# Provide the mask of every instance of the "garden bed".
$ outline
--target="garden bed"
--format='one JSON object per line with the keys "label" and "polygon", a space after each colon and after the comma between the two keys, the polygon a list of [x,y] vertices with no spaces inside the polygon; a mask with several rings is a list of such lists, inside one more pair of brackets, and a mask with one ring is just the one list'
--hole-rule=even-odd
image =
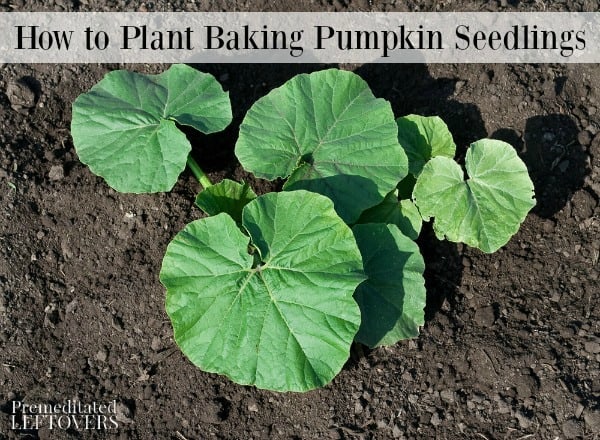
{"label": "garden bed", "polygon": [[[123,67],[149,74],[163,71],[167,65],[3,65],[0,79],[0,438],[263,439],[507,438],[598,438],[600,431],[600,338],[598,294],[600,238],[600,67],[593,65],[341,65],[364,78],[377,96],[389,100],[397,116],[408,114],[438,115],[446,121],[463,156],[468,143],[487,136],[510,142],[527,165],[536,189],[537,205],[512,240],[494,255],[447,242],[439,246],[427,226],[418,240],[425,258],[428,296],[426,323],[419,338],[372,350],[356,345],[345,367],[328,387],[302,394],[269,392],[237,385],[223,377],[198,371],[177,349],[164,307],[165,292],[157,277],[167,244],[186,223],[203,215],[191,202],[200,187],[186,170],[171,193],[143,195],[117,194],[78,161],[69,132],[72,102],[111,70]],[[269,182],[249,178],[236,161],[233,150],[241,121],[248,108],[260,97],[297,74],[331,67],[319,65],[232,65],[195,65],[200,70],[212,73],[230,93],[235,120],[225,132],[192,137],[194,153],[214,182],[223,178],[246,179],[259,195],[278,188]],[[118,430],[34,430],[23,433],[11,429],[11,401],[53,403],[67,400],[117,402]],[[302,3],[303,10],[367,10],[367,1]],[[266,2],[230,2],[226,6],[255,10],[276,9]],[[537,10],[538,2],[519,3],[514,10]],[[373,10],[400,10],[389,3],[374,3]],[[434,10],[429,1],[403,6]],[[570,1],[562,7],[578,11],[587,6]],[[300,10],[294,5],[278,5],[277,9]],[[70,2],[49,2],[52,10]],[[451,2],[442,2],[445,10],[457,9]],[[115,2],[106,1],[107,8],[120,6]],[[41,10],[36,4],[22,9]]]}

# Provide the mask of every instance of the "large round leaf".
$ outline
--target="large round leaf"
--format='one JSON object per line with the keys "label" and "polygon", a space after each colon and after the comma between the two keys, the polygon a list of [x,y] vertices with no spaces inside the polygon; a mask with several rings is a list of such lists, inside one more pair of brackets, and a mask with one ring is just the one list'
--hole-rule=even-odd
{"label": "large round leaf", "polygon": [[360,224],[354,226],[353,231],[363,257],[364,267],[368,279],[359,285],[355,293],[355,297],[361,309],[362,321],[356,340],[371,347],[393,344],[400,340],[418,336],[420,326],[424,325],[424,311],[426,296],[423,274],[425,267],[423,259],[416,243],[401,233],[395,225],[375,224]]}
{"label": "large round leaf", "polygon": [[184,168],[191,146],[185,135],[176,127],[175,122],[192,127],[204,133],[210,133],[222,130],[231,122],[232,117],[229,97],[212,75],[200,72],[186,65],[173,65],[170,69],[158,75],[145,75],[122,70],[110,72],[87,93],[80,95],[74,103],[71,130],[75,148],[81,161],[89,166],[93,173],[103,177],[110,186],[119,191],[138,193],[168,191],[173,187]]}
{"label": "large round leaf", "polygon": [[303,391],[325,385],[339,372],[349,355],[349,348],[360,324],[360,313],[352,294],[364,277],[361,256],[351,231],[336,214],[331,201],[320,195],[304,191],[269,193],[250,202],[244,207],[242,224],[250,238],[243,234],[230,216],[223,214],[195,221],[186,226],[170,243],[163,261],[160,279],[167,289],[166,309],[172,321],[176,342],[191,361],[203,370],[227,375],[236,382],[279,391]]}
{"label": "large round leaf", "polygon": [[436,116],[427,117],[418,115],[408,115],[397,119],[399,143],[405,151],[408,157],[409,166],[409,170],[414,176],[418,176],[426,162],[432,158],[438,156],[442,156],[453,158],[456,151],[456,146],[452,136],[447,126],[442,119]]}
{"label": "large round leaf", "polygon": [[461,167],[451,159],[444,157],[435,157],[426,164],[418,178],[413,193],[413,198],[425,220],[435,216],[433,227],[438,238],[445,238],[454,242],[462,242],[488,253],[494,252],[506,243],[515,234],[531,208],[535,205],[533,186],[525,165],[510,145],[498,140],[484,139],[472,144],[467,152],[465,164],[469,179],[465,181]]}
{"label": "large round leaf", "polygon": [[348,223],[354,222],[362,211],[379,203],[408,172],[407,158],[398,142],[396,125],[390,104],[382,99],[376,99],[367,85],[358,75],[344,71],[331,69],[310,74],[298,75],[256,102],[248,112],[242,123],[235,151],[244,168],[263,178],[270,179],[289,177],[284,189],[305,189],[328,196],[333,200],[338,213]]}

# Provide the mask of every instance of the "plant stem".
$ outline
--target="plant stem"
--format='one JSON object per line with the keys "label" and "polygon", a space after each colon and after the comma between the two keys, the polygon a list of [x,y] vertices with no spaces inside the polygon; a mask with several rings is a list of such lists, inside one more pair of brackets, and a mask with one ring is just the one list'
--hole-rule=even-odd
{"label": "plant stem", "polygon": [[198,181],[202,186],[205,189],[213,185],[210,180],[190,154],[187,160],[187,165],[190,169]]}

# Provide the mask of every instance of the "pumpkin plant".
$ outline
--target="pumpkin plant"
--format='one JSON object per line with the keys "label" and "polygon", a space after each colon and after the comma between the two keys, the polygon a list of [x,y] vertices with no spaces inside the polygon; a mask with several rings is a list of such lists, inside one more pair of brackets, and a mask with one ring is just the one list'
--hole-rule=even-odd
{"label": "pumpkin plant", "polygon": [[187,165],[203,187],[195,202],[207,215],[188,224],[168,245],[159,277],[166,290],[166,310],[173,325],[175,341],[186,356],[202,370],[226,375],[235,382],[278,391],[305,391],[328,384],[343,367],[354,341],[374,347],[417,336],[424,321],[424,262],[416,242],[423,221],[433,220],[435,235],[492,252],[509,240],[533,205],[533,188],[525,167],[511,147],[499,141],[482,140],[471,145],[465,165],[470,179],[464,180],[461,167],[452,160],[456,146],[441,119],[412,116],[395,119],[389,102],[374,96],[366,83],[356,74],[335,69],[298,75],[257,101],[245,115],[234,151],[245,169],[264,179],[285,178],[282,192],[257,196],[248,184],[226,179],[214,185],[190,155],[191,145],[177,125],[186,125],[207,134],[223,130],[232,120],[229,96],[211,75],[177,64],[160,75],[146,75],[125,71],[113,71],[73,103],[72,136],[79,159],[117,191],[138,193],[169,191]]}

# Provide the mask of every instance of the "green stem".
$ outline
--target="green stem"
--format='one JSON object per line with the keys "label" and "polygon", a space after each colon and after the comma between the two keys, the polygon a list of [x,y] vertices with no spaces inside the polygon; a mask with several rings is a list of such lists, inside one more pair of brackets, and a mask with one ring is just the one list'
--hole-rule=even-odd
{"label": "green stem", "polygon": [[205,189],[213,185],[210,180],[190,154],[187,160],[187,165],[190,169],[196,178],[202,186]]}

